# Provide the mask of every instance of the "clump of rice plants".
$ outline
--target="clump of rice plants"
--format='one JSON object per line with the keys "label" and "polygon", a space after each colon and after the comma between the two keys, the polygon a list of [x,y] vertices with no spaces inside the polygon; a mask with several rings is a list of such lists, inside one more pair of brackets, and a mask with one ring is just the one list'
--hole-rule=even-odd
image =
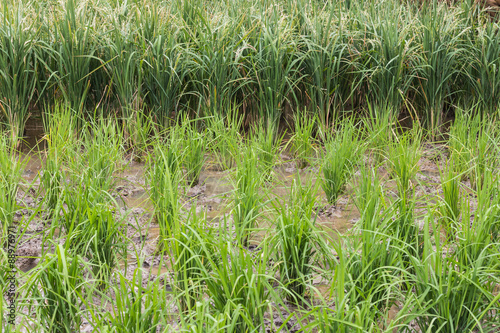
{"label": "clump of rice plants", "polygon": [[152,154],[149,155],[148,162],[147,181],[150,187],[150,195],[154,208],[154,217],[160,228],[159,250],[164,249],[166,240],[172,235],[174,226],[178,218],[179,210],[179,191],[178,187],[181,179],[180,167],[181,163],[180,158],[181,153],[178,141],[175,133],[170,133],[170,137],[167,145],[159,143],[155,144]]}
{"label": "clump of rice plants", "polygon": [[323,235],[315,224],[315,217],[313,209],[317,194],[317,187],[310,183],[303,187],[299,176],[293,183],[288,204],[284,202],[275,204],[275,208],[278,214],[276,225],[276,234],[273,242],[277,250],[276,259],[279,269],[282,284],[286,292],[286,298],[290,301],[297,304],[304,303],[308,286],[314,272],[319,271],[320,263],[328,262],[329,251]]}
{"label": "clump of rice plants", "polygon": [[367,139],[374,165],[378,165],[383,162],[386,156],[388,143],[391,142],[394,135],[392,131],[392,117],[393,111],[382,108],[379,106],[371,106],[369,103],[369,116],[363,120],[364,128],[366,131]]}
{"label": "clump of rice plants", "polygon": [[291,140],[292,147],[292,151],[296,160],[297,165],[299,169],[305,168],[310,164],[311,160],[314,156],[315,151],[314,144],[313,131],[315,130],[317,117],[308,115],[305,113],[296,113],[294,117],[294,134]]}
{"label": "clump of rice plants", "polygon": [[262,248],[259,254],[260,260],[255,260],[253,253],[241,247],[232,245],[229,241],[222,240],[217,246],[217,260],[211,260],[211,273],[205,277],[206,288],[214,310],[219,314],[223,314],[231,320],[230,324],[233,329],[240,332],[251,331],[259,331],[264,329],[264,314],[271,309],[271,298],[277,297],[271,284],[272,280],[272,273],[268,271],[267,262],[270,256],[268,245],[262,243]]}
{"label": "clump of rice plants", "polygon": [[105,323],[103,323],[103,329],[109,329],[115,332],[123,333],[128,332],[156,332],[162,322],[162,314],[160,305],[165,301],[164,288],[159,285],[159,279],[145,287],[143,285],[142,269],[138,268],[134,270],[132,278],[129,280],[122,273],[117,272],[118,281],[112,288],[115,298],[112,303],[112,312],[108,312],[109,316],[105,316]]}
{"label": "clump of rice plants", "polygon": [[277,124],[273,122],[260,122],[259,123],[254,130],[252,140],[257,153],[258,163],[259,169],[262,174],[264,179],[269,180],[272,175],[272,172],[279,155],[279,151],[283,136],[278,136]]}
{"label": "clump of rice plants", "polygon": [[477,260],[471,265],[458,262],[453,254],[443,255],[443,247],[436,236],[434,246],[430,240],[429,227],[435,228],[433,218],[430,214],[425,220],[423,242],[424,252],[422,258],[412,257],[412,265],[415,272],[413,284],[417,294],[420,295],[416,304],[419,309],[425,309],[425,315],[419,316],[416,321],[420,329],[427,332],[440,330],[449,331],[471,331],[479,327],[486,328],[490,326],[487,321],[483,326],[482,321],[490,316],[499,308],[498,303],[499,296],[495,296],[493,292],[492,277],[499,273],[497,269],[488,265],[488,257],[498,260],[498,253],[493,254],[493,258],[488,252],[488,248],[483,248],[478,254]]}
{"label": "clump of rice plants", "polygon": [[57,104],[52,112],[44,114],[44,119],[45,139],[47,146],[45,153],[45,164],[43,173],[40,179],[42,185],[45,191],[44,198],[46,206],[51,214],[58,213],[55,211],[63,192],[64,178],[63,167],[75,150],[72,142],[76,139],[74,135],[74,122],[72,113],[69,107]]}
{"label": "clump of rice plants", "polygon": [[421,155],[421,151],[420,147],[422,131],[417,127],[397,137],[388,145],[387,156],[389,175],[397,181],[398,192],[401,199],[409,198],[411,187],[412,189],[412,180],[414,180],[419,168],[418,162],[419,162]]}
{"label": "clump of rice plants", "polygon": [[61,245],[57,245],[54,254],[46,254],[36,273],[30,277],[28,290],[29,289],[33,299],[37,300],[36,310],[38,319],[41,325],[47,331],[59,333],[73,332],[79,330],[82,322],[82,314],[84,283],[82,272],[82,266],[83,260],[78,256],[70,256],[65,248]]}
{"label": "clump of rice plants", "polygon": [[210,144],[215,155],[217,162],[222,170],[232,169],[235,165],[237,156],[239,153],[239,147],[242,141],[239,131],[241,127],[243,119],[234,107],[225,115],[217,113],[207,119],[207,128],[210,139]]}
{"label": "clump of rice plants", "polygon": [[441,185],[443,196],[440,208],[441,221],[446,231],[449,240],[451,240],[453,232],[458,226],[457,225],[461,209],[460,206],[461,202],[460,193],[460,175],[455,170],[453,161],[449,161],[444,170],[440,170]]}
{"label": "clump of rice plants", "polygon": [[336,203],[345,186],[353,172],[354,168],[357,164],[362,152],[361,148],[362,144],[358,134],[354,125],[350,120],[341,125],[333,137],[328,137],[325,144],[325,153],[323,157],[322,171],[323,177],[322,186],[327,198],[328,202],[332,204]]}
{"label": "clump of rice plants", "polygon": [[0,133],[0,197],[2,198],[0,201],[0,215],[2,232],[2,236],[7,235],[7,228],[12,225],[17,207],[16,197],[19,189],[22,174],[27,163],[28,159],[21,160],[14,148],[6,136]]}
{"label": "clump of rice plants", "polygon": [[[193,128],[192,128],[191,124],[188,123],[183,126],[184,144],[184,148],[182,158],[183,164],[186,171],[186,176],[189,186],[194,186],[198,184],[199,178],[205,159],[206,140],[204,133],[200,133]],[[183,121],[187,122],[187,118]]]}
{"label": "clump of rice plants", "polygon": [[256,226],[256,222],[262,203],[261,185],[263,184],[263,176],[259,173],[257,155],[252,146],[246,146],[242,153],[237,156],[237,167],[234,173],[233,180],[234,184],[233,205],[232,213],[234,226],[236,230],[237,239],[243,246],[247,246],[251,234],[254,230]]}
{"label": "clump of rice plants", "polygon": [[172,261],[171,265],[175,273],[174,284],[174,292],[183,312],[193,310],[197,302],[201,300],[203,293],[203,282],[209,268],[209,261],[207,256],[211,256],[214,250],[210,245],[212,241],[211,229],[204,230],[203,226],[205,219],[197,214],[196,210],[196,206],[194,203],[185,222],[176,224],[172,236],[169,240],[171,245],[172,257]]}

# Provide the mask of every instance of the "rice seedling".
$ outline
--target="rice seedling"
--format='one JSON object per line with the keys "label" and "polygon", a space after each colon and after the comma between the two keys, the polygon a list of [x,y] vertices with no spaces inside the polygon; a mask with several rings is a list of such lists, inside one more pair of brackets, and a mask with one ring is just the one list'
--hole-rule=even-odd
{"label": "rice seedling", "polygon": [[[436,250],[434,250],[430,239],[429,228],[435,228],[432,215],[425,218],[424,245],[424,253],[422,259],[412,257],[412,264],[415,270],[415,277],[414,286],[419,297],[416,299],[418,308],[425,309],[425,314],[415,320],[422,331],[434,332],[441,331],[469,331],[482,326],[482,318],[488,315],[488,310],[498,307],[498,302],[492,292],[492,277],[498,273],[498,269],[485,265],[488,254],[487,249],[483,249],[473,265],[460,265],[457,270],[455,265],[460,264],[450,255],[442,255],[442,246],[437,237],[435,243]],[[485,328],[490,325],[486,322]]]}
{"label": "rice seedling", "polygon": [[267,268],[267,261],[270,255],[270,249],[266,244],[262,244],[262,249],[260,253],[261,260],[253,260],[253,253],[243,248],[234,246],[229,242],[222,241],[218,246],[217,261],[210,261],[213,270],[205,279],[208,294],[212,302],[214,311],[222,314],[231,320],[231,327],[240,332],[249,331],[258,331],[263,329],[264,317],[265,313],[270,310],[272,296],[278,297],[273,290],[271,283],[272,275]]}
{"label": "rice seedling", "polygon": [[449,241],[453,239],[454,230],[458,227],[457,223],[459,218],[461,208],[460,207],[461,202],[460,193],[460,175],[456,172],[452,161],[446,165],[444,170],[440,170],[441,185],[443,196],[440,207],[441,219],[443,225],[446,231]]}
{"label": "rice seedling", "polygon": [[159,280],[144,287],[143,284],[142,270],[138,268],[134,270],[132,278],[130,280],[126,278],[121,273],[117,273],[118,281],[112,288],[115,298],[112,303],[113,311],[108,313],[102,327],[105,330],[122,333],[127,332],[156,332],[162,323],[162,316],[160,304],[164,301],[164,289],[158,284]]}
{"label": "rice seedling", "polygon": [[314,153],[315,153],[313,132],[316,126],[316,116],[309,116],[305,113],[303,114],[297,113],[294,117],[294,135],[291,140],[293,154],[297,162],[297,166],[301,169],[307,167],[310,163],[311,159],[314,158]]}
{"label": "rice seedling", "polygon": [[187,124],[183,126],[182,132],[183,130],[184,139],[183,137],[184,147],[182,157],[183,164],[186,172],[186,176],[189,186],[194,186],[198,184],[199,178],[205,159],[205,155],[206,143],[205,134],[199,132],[191,126],[191,124],[187,123],[187,119],[185,119]]}
{"label": "rice seedling", "polygon": [[[95,278],[100,280],[99,285],[104,286],[110,275],[113,269],[117,264],[119,260],[127,257],[127,248],[123,238],[125,237],[125,232],[123,223],[115,215],[114,209],[102,204],[97,204],[86,209],[86,214],[80,223],[79,230],[76,230],[80,235],[82,242],[77,248],[81,249],[83,255],[89,259]],[[71,246],[75,247],[77,239],[74,239],[71,231],[68,235],[72,242]]]}
{"label": "rice seedling", "polygon": [[361,155],[361,141],[353,123],[349,121],[343,124],[338,130],[333,137],[328,137],[324,147],[326,151],[323,157],[323,163],[322,167],[323,179],[322,186],[329,203],[335,204],[339,196],[342,192],[353,171]]}
{"label": "rice seedling", "polygon": [[60,201],[63,190],[64,175],[63,170],[63,166],[69,159],[76,149],[71,142],[75,140],[74,133],[74,123],[70,108],[59,105],[56,105],[54,110],[50,115],[46,114],[44,118],[45,138],[47,146],[45,153],[45,164],[43,173],[40,179],[42,185],[45,191],[44,198],[47,207],[51,215],[55,213],[57,214],[56,207]]}
{"label": "rice seedling", "polygon": [[147,181],[150,187],[150,195],[154,208],[154,217],[160,228],[159,250],[166,248],[164,243],[172,234],[174,226],[178,218],[179,210],[179,192],[178,187],[181,178],[180,171],[180,166],[181,162],[179,159],[180,154],[176,133],[172,132],[170,138],[169,145],[155,144],[153,154],[149,154],[148,161]]}
{"label": "rice seedling", "polygon": [[203,295],[203,282],[209,269],[209,260],[207,256],[212,256],[214,252],[213,246],[211,246],[212,240],[211,229],[205,230],[203,225],[205,221],[204,216],[199,216],[196,212],[196,205],[193,205],[186,220],[183,224],[177,223],[170,239],[172,254],[172,261],[171,265],[175,275],[174,281],[175,287],[174,293],[180,304],[180,309],[184,312],[190,311],[195,308],[197,302],[201,300]]}
{"label": "rice seedling", "polygon": [[229,110],[225,117],[221,113],[217,113],[207,119],[207,128],[210,139],[210,144],[215,155],[220,168],[224,170],[230,169],[234,167],[236,157],[239,152],[239,146],[242,141],[239,131],[241,127],[243,119],[237,112],[235,108]]}
{"label": "rice seedling", "polygon": [[3,239],[7,234],[7,229],[11,226],[14,221],[14,217],[18,207],[16,200],[21,180],[21,177],[28,160],[27,158],[23,159],[19,156],[5,134],[0,133],[0,195],[2,199],[0,202],[0,216],[2,232],[1,243],[3,243]]}
{"label": "rice seedling", "polygon": [[264,179],[258,170],[258,165],[257,155],[252,146],[247,146],[236,158],[237,167],[234,173],[233,179],[234,187],[232,217],[233,215],[233,223],[236,230],[237,240],[242,246],[248,246],[249,239],[256,226],[257,218],[260,214],[259,211],[262,205],[262,196],[260,188]]}
{"label": "rice seedling", "polygon": [[36,307],[37,317],[42,327],[46,330],[52,332],[72,332],[79,329],[82,322],[82,296],[84,285],[82,270],[82,259],[78,256],[71,257],[62,245],[57,245],[54,254],[46,254],[36,273],[30,277],[28,284],[28,289],[34,300],[38,303]]}
{"label": "rice seedling", "polygon": [[280,147],[284,136],[279,136],[276,123],[267,122],[267,125],[261,122],[254,130],[252,134],[252,142],[257,153],[258,165],[264,179],[269,180],[272,176],[273,169],[279,156]]}
{"label": "rice seedling", "polygon": [[390,176],[396,179],[397,183],[399,197],[404,200],[411,198],[410,193],[412,186],[412,180],[414,180],[419,168],[418,162],[419,162],[421,155],[421,150],[420,148],[422,132],[418,127],[416,127],[408,132],[396,137],[395,140],[388,145],[387,154],[388,167]]}
{"label": "rice seedling", "polygon": [[284,202],[279,202],[274,205],[278,215],[276,223],[276,234],[273,241],[277,250],[276,260],[283,286],[286,292],[285,297],[294,304],[301,304],[306,302],[306,293],[314,272],[321,272],[320,265],[326,267],[329,255],[329,251],[324,236],[316,225],[313,210],[318,188],[309,182],[304,189],[299,177],[293,183],[288,204]]}

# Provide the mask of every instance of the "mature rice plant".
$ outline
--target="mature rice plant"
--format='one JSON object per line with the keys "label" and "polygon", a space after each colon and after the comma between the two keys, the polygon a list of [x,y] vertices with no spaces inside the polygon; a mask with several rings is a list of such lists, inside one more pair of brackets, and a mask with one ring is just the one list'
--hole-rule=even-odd
{"label": "mature rice plant", "polygon": [[352,121],[347,121],[340,126],[336,133],[331,137],[327,138],[325,145],[326,152],[323,157],[323,161],[322,170],[323,176],[322,187],[330,204],[335,204],[339,196],[342,192],[354,169],[362,153],[361,141]]}
{"label": "mature rice plant", "polygon": [[0,216],[2,233],[1,242],[3,245],[3,237],[7,235],[7,228],[12,225],[18,206],[16,199],[22,177],[21,177],[27,162],[28,162],[28,158],[21,159],[11,142],[4,133],[0,133],[0,197],[2,198],[0,201]]}
{"label": "mature rice plant", "polygon": [[308,115],[305,113],[296,113],[294,117],[294,134],[291,140],[292,147],[292,151],[297,162],[297,166],[301,169],[307,167],[310,163],[312,158],[314,158],[315,149],[314,144],[314,132],[316,125],[316,117]]}
{"label": "mature rice plant", "polygon": [[417,53],[417,70],[418,82],[417,87],[419,87],[421,112],[419,116],[424,127],[428,129],[432,140],[435,138],[438,130],[442,124],[445,100],[454,92],[451,89],[451,82],[459,70],[457,61],[459,53],[464,52],[463,45],[459,44],[461,33],[457,28],[458,22],[445,10],[444,6],[435,3],[424,5],[423,9],[420,13],[420,17],[422,28],[418,42],[422,48],[422,52]]}
{"label": "mature rice plant", "polygon": [[6,3],[3,7],[3,14],[1,18],[0,35],[0,108],[2,112],[0,115],[0,122],[6,121],[8,125],[11,139],[17,146],[19,144],[18,140],[23,138],[24,134],[24,129],[26,121],[29,116],[29,108],[31,104],[35,102],[37,84],[39,72],[39,64],[37,60],[36,47],[39,31],[29,19],[27,14],[29,7],[22,2],[17,2],[12,8],[8,8]]}
{"label": "mature rice plant", "polygon": [[344,35],[341,26],[334,28],[336,23],[335,10],[330,10],[325,19],[322,19],[321,11],[313,12],[311,35],[304,35],[301,44],[306,46],[303,57],[303,63],[305,72],[308,78],[307,87],[309,93],[313,104],[313,108],[319,111],[319,120],[324,127],[329,127],[329,125],[337,120],[339,113],[351,92],[351,87],[348,74],[349,64],[346,58],[349,56],[348,45],[344,42],[348,35]]}
{"label": "mature rice plant", "polygon": [[83,260],[78,256],[71,257],[62,245],[57,245],[54,254],[46,254],[41,262],[38,266],[36,273],[30,276],[28,283],[28,289],[33,300],[36,300],[37,306],[34,310],[37,312],[37,318],[44,329],[50,332],[63,333],[73,332],[80,329],[82,321],[82,294],[84,291],[84,284],[82,270],[82,264]]}
{"label": "mature rice plant", "polygon": [[[85,20],[86,12],[88,8],[84,7],[80,10],[74,0],[69,0],[64,3],[64,11],[62,16],[52,22],[54,31],[52,36],[53,38],[45,48],[49,52],[50,58],[46,63],[50,72],[55,78],[60,92],[63,96],[65,101],[71,105],[71,109],[81,114],[85,109],[91,82],[90,77],[99,67],[93,69],[93,62],[96,58],[96,54],[98,46],[94,34],[95,30],[90,26],[90,22]],[[77,127],[81,128],[81,122],[77,121]]]}
{"label": "mature rice plant", "polygon": [[330,252],[323,235],[315,223],[315,216],[313,210],[317,195],[318,188],[309,182],[304,189],[299,176],[292,185],[289,202],[276,202],[274,206],[278,215],[276,223],[276,234],[272,240],[277,251],[275,259],[279,268],[281,281],[285,290],[285,297],[294,304],[306,303],[306,293],[314,272],[321,272],[321,266],[326,267],[325,263],[329,262]]}
{"label": "mature rice plant", "polygon": [[236,230],[237,240],[242,246],[247,246],[251,235],[255,228],[262,204],[262,189],[260,188],[264,180],[263,175],[259,173],[257,155],[255,149],[251,146],[246,146],[240,154],[236,158],[237,167],[234,173],[233,178],[234,188],[232,213],[234,226]]}
{"label": "mature rice plant", "polygon": [[112,303],[112,312],[107,312],[105,323],[100,324],[103,330],[109,329],[110,331],[123,333],[128,332],[132,332],[137,333],[141,332],[148,333],[157,332],[162,322],[161,304],[165,301],[164,289],[159,284],[159,279],[145,287],[143,283],[142,269],[138,268],[134,270],[131,280],[127,279],[121,273],[117,273],[118,280],[116,284],[111,287],[114,293],[115,298]]}

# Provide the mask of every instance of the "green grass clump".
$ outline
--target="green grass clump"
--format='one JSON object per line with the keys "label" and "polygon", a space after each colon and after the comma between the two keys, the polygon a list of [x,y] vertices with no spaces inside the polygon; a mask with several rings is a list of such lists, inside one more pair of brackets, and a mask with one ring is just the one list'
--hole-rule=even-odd
{"label": "green grass clump", "polygon": [[332,204],[336,203],[339,196],[342,192],[360,158],[362,149],[362,144],[360,139],[352,122],[348,121],[341,125],[332,137],[327,138],[325,145],[326,152],[323,157],[323,163],[322,167],[323,179],[322,186],[327,198],[328,202]]}
{"label": "green grass clump", "polygon": [[258,166],[263,178],[269,180],[272,175],[273,169],[279,157],[279,151],[283,137],[278,135],[278,129],[276,123],[267,122],[265,125],[261,121],[259,124],[254,130],[252,134],[252,142],[257,153],[258,162]]}
{"label": "green grass clump", "polygon": [[263,176],[259,173],[257,154],[255,150],[252,146],[246,146],[241,154],[239,154],[236,161],[237,167],[234,173],[233,179],[234,187],[232,216],[233,214],[233,222],[236,232],[237,241],[244,246],[247,246],[251,235],[255,228],[262,204],[261,186],[264,180]]}
{"label": "green grass clump", "polygon": [[193,128],[191,124],[188,123],[183,126],[184,137],[183,141],[185,145],[183,151],[182,159],[186,172],[186,176],[188,184],[190,187],[197,185],[199,181],[199,177],[205,160],[206,140],[204,133],[200,133]]}
{"label": "green grass clump", "polygon": [[294,118],[294,135],[291,140],[292,140],[292,151],[297,162],[297,165],[299,169],[305,168],[310,164],[311,160],[314,156],[313,154],[315,153],[313,132],[316,126],[316,117],[307,115],[306,113],[301,114],[297,113]]}
{"label": "green grass clump", "polygon": [[305,302],[306,292],[311,282],[312,274],[321,271],[320,264],[328,263],[329,252],[324,236],[316,225],[313,209],[317,195],[317,188],[310,183],[303,188],[300,177],[293,182],[289,201],[275,204],[275,208],[278,215],[276,223],[276,234],[273,242],[277,250],[276,259],[286,298],[293,303],[300,304]]}
{"label": "green grass clump", "polygon": [[62,245],[57,245],[54,254],[46,254],[36,273],[30,277],[29,288],[32,296],[38,303],[36,307],[37,317],[41,326],[48,331],[58,333],[62,333],[73,332],[79,330],[82,323],[82,308],[83,304],[82,297],[84,281],[82,271],[82,259],[78,256],[70,256],[66,250]]}
{"label": "green grass clump", "polygon": [[21,160],[13,146],[9,142],[8,138],[0,132],[0,194],[2,199],[0,201],[0,212],[2,235],[2,239],[7,233],[7,228],[11,226],[14,220],[15,214],[18,208],[18,205],[16,200],[21,180],[21,177],[28,159]]}
{"label": "green grass clump", "polygon": [[111,287],[114,293],[115,299],[112,301],[113,311],[108,313],[102,324],[103,330],[107,330],[120,333],[131,332],[138,332],[151,333],[156,332],[162,322],[162,316],[160,304],[164,301],[164,288],[157,282],[152,283],[144,287],[143,283],[142,270],[139,268],[134,270],[132,278],[128,279],[120,273],[117,274],[118,280],[116,284]]}

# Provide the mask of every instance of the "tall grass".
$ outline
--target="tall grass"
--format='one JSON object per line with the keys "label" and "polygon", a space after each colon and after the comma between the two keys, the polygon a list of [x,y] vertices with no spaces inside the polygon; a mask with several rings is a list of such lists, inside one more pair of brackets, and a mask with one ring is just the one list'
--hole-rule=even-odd
{"label": "tall grass", "polygon": [[11,140],[18,144],[18,140],[23,138],[25,124],[29,115],[29,108],[36,100],[36,93],[37,83],[39,79],[39,63],[37,59],[37,54],[38,50],[37,41],[39,33],[39,29],[28,19],[29,6],[22,3],[18,3],[7,10],[7,4],[4,2],[3,11],[2,24],[0,30],[0,108],[2,112],[0,120],[6,121],[9,128]]}

